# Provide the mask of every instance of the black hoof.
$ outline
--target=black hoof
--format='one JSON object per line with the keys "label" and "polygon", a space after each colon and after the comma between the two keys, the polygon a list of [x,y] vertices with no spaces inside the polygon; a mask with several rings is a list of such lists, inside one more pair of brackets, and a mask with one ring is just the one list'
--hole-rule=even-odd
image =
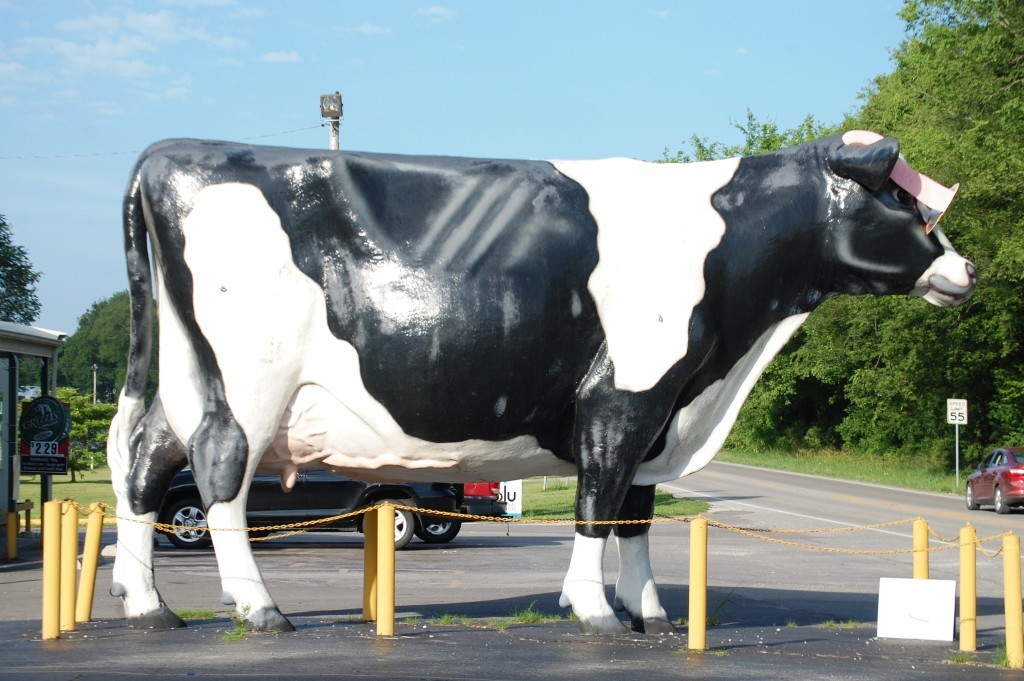
{"label": "black hoof", "polygon": [[157,610],[135,617],[130,617],[126,618],[127,626],[131,628],[144,629],[169,629],[185,627],[186,623],[177,615],[162,603]]}
{"label": "black hoof", "polygon": [[631,617],[631,627],[634,632],[652,635],[676,635],[678,632],[676,628],[672,623],[665,619],[655,619],[653,618],[645,619],[641,617]]}
{"label": "black hoof", "polygon": [[245,619],[254,631],[273,632],[291,632],[295,630],[291,622],[276,608],[264,608],[246,616]]}

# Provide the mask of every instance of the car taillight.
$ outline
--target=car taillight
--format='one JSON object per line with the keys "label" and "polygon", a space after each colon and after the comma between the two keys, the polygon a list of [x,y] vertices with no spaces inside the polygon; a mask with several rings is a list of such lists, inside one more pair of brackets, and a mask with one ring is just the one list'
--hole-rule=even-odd
{"label": "car taillight", "polygon": [[501,486],[501,482],[490,482],[490,490],[492,495],[497,496],[500,494]]}
{"label": "car taillight", "polygon": [[1024,468],[1015,468],[1007,470],[1007,474],[1015,476],[1024,476]]}

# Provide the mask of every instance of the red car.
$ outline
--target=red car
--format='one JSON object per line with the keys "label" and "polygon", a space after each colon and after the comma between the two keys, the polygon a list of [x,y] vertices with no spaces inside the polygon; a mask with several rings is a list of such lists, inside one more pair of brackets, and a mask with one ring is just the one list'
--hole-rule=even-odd
{"label": "red car", "polygon": [[1010,507],[1024,505],[1024,447],[998,448],[992,452],[978,465],[977,470],[968,476],[966,487],[966,505],[969,510],[977,510],[981,504],[992,504],[997,513],[1004,514],[1009,512]]}

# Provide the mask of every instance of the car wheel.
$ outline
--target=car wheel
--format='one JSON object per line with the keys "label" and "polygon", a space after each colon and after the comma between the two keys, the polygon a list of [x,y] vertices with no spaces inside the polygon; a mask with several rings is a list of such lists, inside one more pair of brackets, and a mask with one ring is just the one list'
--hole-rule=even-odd
{"label": "car wheel", "polygon": [[968,510],[978,510],[980,506],[976,501],[974,497],[973,488],[969,482],[966,486],[966,505]]}
{"label": "car wheel", "polygon": [[994,504],[996,513],[1001,514],[1007,514],[1009,511],[1009,507],[1005,501],[1000,487],[996,486],[994,492]]}
{"label": "car wheel", "polygon": [[188,498],[180,500],[169,506],[161,522],[165,524],[180,526],[176,531],[165,534],[170,541],[176,548],[191,549],[208,548],[212,542],[207,527],[207,516],[199,499]]}
{"label": "car wheel", "polygon": [[438,518],[421,518],[421,526],[416,529],[416,535],[422,540],[427,543],[447,543],[454,539],[458,534],[461,528],[461,522],[457,520]]}
{"label": "car wheel", "polygon": [[414,515],[409,511],[402,509],[395,509],[395,549],[399,550],[405,547],[412,539],[415,533],[416,524]]}

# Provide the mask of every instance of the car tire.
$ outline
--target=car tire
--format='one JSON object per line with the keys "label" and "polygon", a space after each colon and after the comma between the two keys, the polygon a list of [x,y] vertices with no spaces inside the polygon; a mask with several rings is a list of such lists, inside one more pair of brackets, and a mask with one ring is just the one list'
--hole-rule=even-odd
{"label": "car tire", "polygon": [[167,538],[175,547],[183,549],[201,549],[211,547],[212,541],[207,526],[207,516],[200,499],[186,498],[175,502],[168,507],[161,520],[163,524],[183,526],[178,531],[166,533]]}
{"label": "car tire", "polygon": [[966,500],[966,505],[968,510],[978,510],[980,506],[975,499],[972,485],[969,482],[966,486],[966,492],[965,496]]}
{"label": "car tire", "polygon": [[1003,497],[1003,494],[1000,487],[996,485],[994,492],[994,500],[995,512],[999,514],[1007,514],[1010,510]]}
{"label": "car tire", "polygon": [[[415,517],[412,512],[402,509],[395,509],[395,549],[399,550],[407,546],[415,535],[416,522]],[[409,502],[398,502],[405,505]]]}
{"label": "car tire", "polygon": [[446,543],[451,541],[459,534],[461,527],[461,521],[451,519],[439,518],[420,518],[421,524],[416,530],[416,535],[424,542],[433,544]]}

